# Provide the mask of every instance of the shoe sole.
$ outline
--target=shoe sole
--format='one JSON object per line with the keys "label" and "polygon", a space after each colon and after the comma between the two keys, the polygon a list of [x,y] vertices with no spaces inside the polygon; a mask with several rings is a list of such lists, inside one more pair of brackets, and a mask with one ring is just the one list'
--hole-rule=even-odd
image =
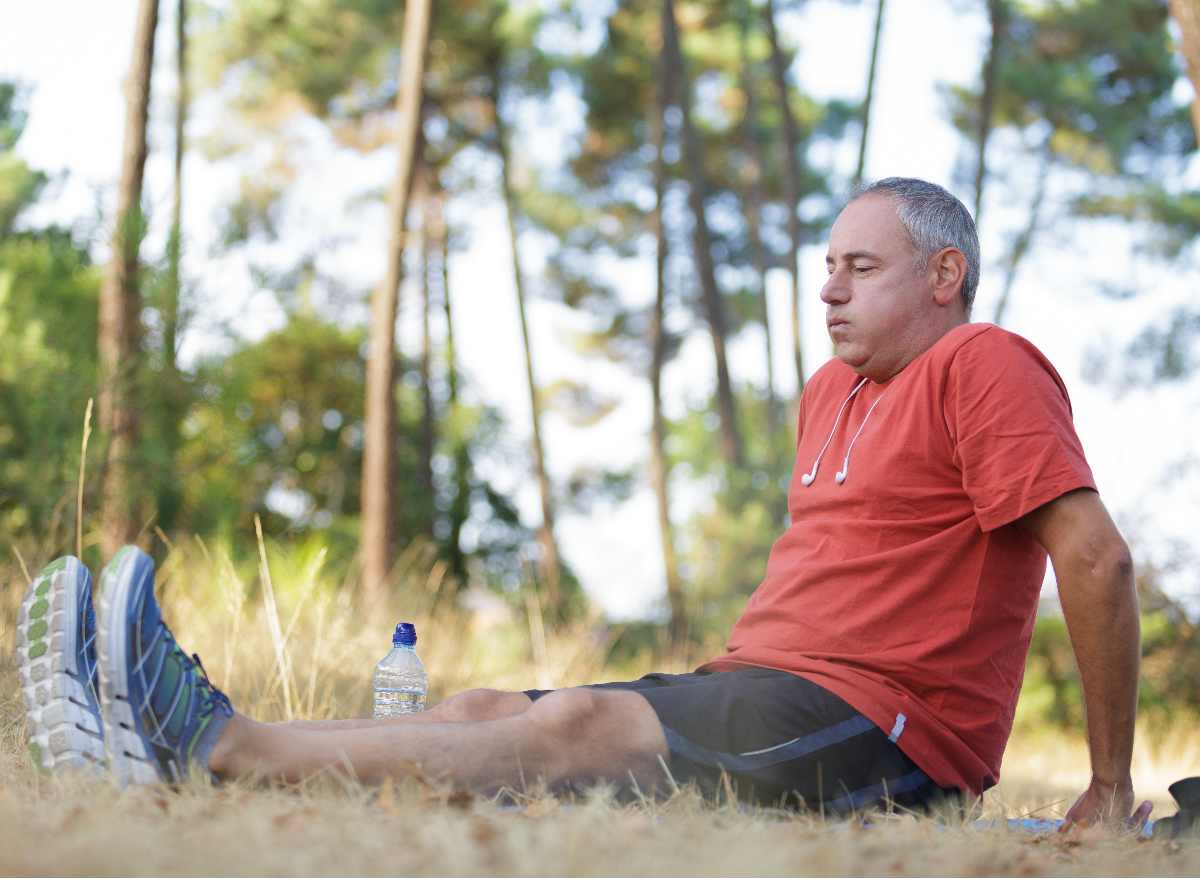
{"label": "shoe sole", "polygon": [[80,561],[73,557],[63,557],[49,564],[27,589],[19,609],[15,640],[15,655],[26,714],[26,729],[31,757],[40,770],[53,773],[69,768],[97,773],[102,772],[105,753],[100,720],[78,662],[78,643],[80,590],[89,583],[90,576]]}
{"label": "shoe sole", "polygon": [[135,589],[142,578],[148,576],[153,590],[153,562],[137,548],[128,547],[118,551],[102,574],[98,611],[97,636],[101,710],[103,721],[104,745],[109,768],[120,787],[131,783],[155,784],[160,781],[156,758],[140,731],[140,725],[129,699],[129,614]]}

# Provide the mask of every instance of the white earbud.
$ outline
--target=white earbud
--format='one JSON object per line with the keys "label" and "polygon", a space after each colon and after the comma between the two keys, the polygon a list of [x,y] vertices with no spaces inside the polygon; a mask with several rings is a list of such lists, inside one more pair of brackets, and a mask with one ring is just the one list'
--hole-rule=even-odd
{"label": "white earbud", "polygon": [[849,458],[847,457],[844,462],[843,470],[836,473],[835,476],[835,483],[840,485],[845,481],[848,471],[848,464]]}
{"label": "white earbud", "polygon": [[807,486],[811,485],[815,478],[819,464],[819,461],[814,463],[814,466],[811,473],[802,475],[801,480],[802,485]]}

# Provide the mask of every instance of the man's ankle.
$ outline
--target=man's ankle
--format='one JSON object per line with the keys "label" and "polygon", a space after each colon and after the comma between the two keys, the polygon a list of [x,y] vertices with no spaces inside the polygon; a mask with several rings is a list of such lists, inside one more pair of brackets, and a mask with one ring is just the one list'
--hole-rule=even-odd
{"label": "man's ankle", "polygon": [[224,781],[246,774],[244,768],[247,746],[253,734],[253,727],[257,724],[240,714],[235,713],[229,720],[214,745],[208,761],[208,768],[219,780]]}

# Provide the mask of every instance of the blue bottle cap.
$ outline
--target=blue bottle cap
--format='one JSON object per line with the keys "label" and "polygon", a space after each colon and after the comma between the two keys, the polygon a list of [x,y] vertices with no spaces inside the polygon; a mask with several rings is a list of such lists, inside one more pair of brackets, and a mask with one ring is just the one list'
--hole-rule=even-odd
{"label": "blue bottle cap", "polygon": [[394,645],[414,646],[416,642],[417,638],[414,625],[410,623],[402,622],[397,625],[394,633],[392,639]]}

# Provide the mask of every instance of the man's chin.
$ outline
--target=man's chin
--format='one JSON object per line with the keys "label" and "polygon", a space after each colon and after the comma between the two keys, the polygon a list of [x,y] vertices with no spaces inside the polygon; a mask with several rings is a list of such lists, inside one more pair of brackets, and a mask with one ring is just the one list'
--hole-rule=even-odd
{"label": "man's chin", "polygon": [[834,341],[834,353],[837,358],[857,372],[861,367],[865,367],[871,357],[848,343],[839,343]]}

